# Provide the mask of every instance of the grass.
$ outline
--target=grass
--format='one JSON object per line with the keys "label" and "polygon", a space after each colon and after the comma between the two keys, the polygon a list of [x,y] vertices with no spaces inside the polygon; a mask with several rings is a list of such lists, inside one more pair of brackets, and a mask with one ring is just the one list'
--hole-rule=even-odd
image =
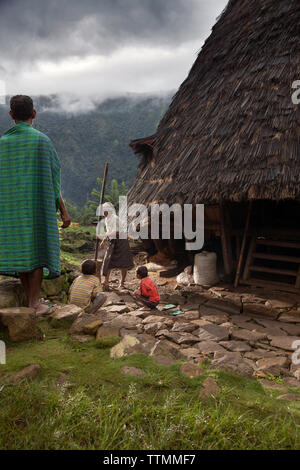
{"label": "grass", "polygon": [[66,252],[63,250],[60,251],[61,261],[63,265],[65,261],[68,264],[78,268],[80,267],[84,258],[82,253],[74,253]]}
{"label": "grass", "polygon": [[[15,345],[7,343],[7,365],[0,367],[0,373],[5,377],[29,364],[39,363],[43,370],[34,381],[12,386],[5,386],[0,393],[0,449],[153,449],[157,450],[196,449],[300,449],[300,402],[279,401],[275,398],[284,392],[271,389],[266,392],[259,382],[208,369],[203,376],[191,379],[180,374],[178,363],[171,366],[159,366],[150,357],[136,354],[112,361],[103,343],[101,349],[95,340],[83,344],[70,339],[63,329],[53,328],[47,321],[41,321],[41,329],[46,337],[45,341],[27,342]],[[201,384],[208,375],[217,379],[222,391],[217,397],[204,400],[199,398]],[[141,368],[147,373],[144,377],[134,377],[122,374],[121,369],[125,364]],[[64,372],[66,377],[66,382],[58,386],[58,378]]]}
{"label": "grass", "polygon": [[[78,268],[81,264],[84,258],[92,251],[96,237],[96,230],[95,226],[69,226],[66,230],[60,229],[61,247],[61,258],[62,264],[67,263],[67,264]],[[90,244],[90,248],[84,249],[86,250],[78,249],[84,242],[88,242]]]}

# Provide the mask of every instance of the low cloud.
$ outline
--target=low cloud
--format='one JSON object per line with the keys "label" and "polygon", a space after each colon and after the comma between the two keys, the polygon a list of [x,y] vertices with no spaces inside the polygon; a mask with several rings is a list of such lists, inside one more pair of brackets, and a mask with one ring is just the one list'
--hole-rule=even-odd
{"label": "low cloud", "polygon": [[211,28],[216,18],[227,4],[226,0],[133,0],[84,0],[50,0],[46,2],[35,0],[1,0],[0,5],[0,38],[2,46],[0,54],[0,79],[5,80],[8,93],[46,94],[55,93],[72,93],[77,95],[104,98],[108,96],[129,92],[148,93],[176,89],[186,76]]}

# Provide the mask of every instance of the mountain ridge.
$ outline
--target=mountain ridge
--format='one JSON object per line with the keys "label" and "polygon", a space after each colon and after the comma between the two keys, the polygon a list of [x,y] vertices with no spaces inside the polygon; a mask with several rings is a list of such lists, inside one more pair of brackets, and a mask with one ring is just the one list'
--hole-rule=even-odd
{"label": "mountain ridge", "polygon": [[[137,172],[138,161],[129,146],[130,140],[153,134],[172,97],[171,93],[167,95],[125,96],[114,98],[109,98],[95,105],[93,109],[75,113],[58,109],[59,97],[55,95],[33,97],[38,113],[34,125],[38,129],[50,137],[60,157],[62,170],[62,194],[67,200],[80,206],[86,204],[92,190],[96,185],[96,179],[103,176],[105,162],[108,161],[110,165],[108,177],[108,183],[115,178],[120,184],[123,180],[128,188],[133,181]],[[5,105],[0,105],[0,135],[13,125],[8,113],[8,98]]]}

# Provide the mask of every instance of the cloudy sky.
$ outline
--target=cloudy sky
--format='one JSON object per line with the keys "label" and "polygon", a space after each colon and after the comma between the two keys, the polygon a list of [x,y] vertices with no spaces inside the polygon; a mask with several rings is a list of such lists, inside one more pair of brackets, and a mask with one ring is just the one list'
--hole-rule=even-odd
{"label": "cloudy sky", "polygon": [[94,95],[101,98],[126,93],[145,93],[162,92],[177,89],[186,76],[215,21],[227,4],[226,0],[0,0],[0,79],[5,82],[7,94],[23,93],[28,94],[72,93],[83,96]]}

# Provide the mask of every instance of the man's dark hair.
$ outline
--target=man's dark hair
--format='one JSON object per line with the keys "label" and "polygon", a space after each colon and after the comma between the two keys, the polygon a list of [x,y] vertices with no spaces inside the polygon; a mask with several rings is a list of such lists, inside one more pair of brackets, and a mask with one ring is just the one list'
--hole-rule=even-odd
{"label": "man's dark hair", "polygon": [[34,109],[33,102],[32,98],[28,96],[24,95],[14,95],[10,100],[10,108],[12,112],[14,119],[18,121],[26,121],[32,117]]}
{"label": "man's dark hair", "polygon": [[87,275],[91,275],[95,274],[96,270],[96,262],[92,260],[87,260],[83,262],[81,267],[82,273]]}
{"label": "man's dark hair", "polygon": [[136,274],[143,279],[144,278],[148,276],[148,270],[146,266],[139,266],[136,271]]}

